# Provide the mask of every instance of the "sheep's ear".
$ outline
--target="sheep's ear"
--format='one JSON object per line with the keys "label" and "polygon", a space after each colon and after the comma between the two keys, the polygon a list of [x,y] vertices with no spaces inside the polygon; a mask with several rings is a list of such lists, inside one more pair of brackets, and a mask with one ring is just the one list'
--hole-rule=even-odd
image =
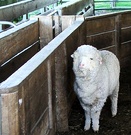
{"label": "sheep's ear", "polygon": [[73,58],[75,58],[76,52],[76,51],[70,56]]}
{"label": "sheep's ear", "polygon": [[72,53],[71,57],[74,58],[73,54]]}
{"label": "sheep's ear", "polygon": [[71,56],[72,58],[76,58],[78,55],[77,51],[76,50]]}

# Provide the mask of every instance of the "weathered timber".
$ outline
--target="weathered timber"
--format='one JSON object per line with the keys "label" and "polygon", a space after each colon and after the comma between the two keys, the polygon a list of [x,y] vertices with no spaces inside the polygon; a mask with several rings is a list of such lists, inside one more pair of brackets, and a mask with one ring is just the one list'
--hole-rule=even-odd
{"label": "weathered timber", "polygon": [[8,134],[18,135],[19,133],[19,118],[18,103],[18,91],[16,91],[16,92],[8,94],[2,94],[1,97],[1,109],[0,107],[2,117],[1,118],[1,124],[0,124],[2,128],[1,127],[1,131],[0,131],[2,135],[10,135]]}
{"label": "weathered timber", "polygon": [[114,36],[115,42],[115,47],[116,45],[115,49],[115,53],[120,61],[120,57],[122,56],[120,56],[121,42],[122,35],[121,34],[121,14],[119,15],[117,15],[115,19],[115,38]]}
{"label": "weathered timber", "polygon": [[104,16],[106,17],[100,18],[102,17],[97,17],[93,19],[94,18],[90,19],[87,18],[86,20],[87,22],[86,26],[87,32],[87,37],[89,35],[93,35],[102,33],[103,32],[107,33],[107,31],[113,31],[115,28],[115,17],[114,16],[108,17]]}
{"label": "weathered timber", "polygon": [[[61,8],[61,15],[75,15],[79,12],[81,11],[88,6],[90,5],[88,4],[93,4],[93,1],[91,0],[75,0],[77,1],[72,1],[62,5]],[[93,11],[92,14],[93,16]]]}
{"label": "weathered timber", "polygon": [[99,49],[107,47],[110,45],[111,46],[115,44],[115,37],[114,39],[115,35],[115,31],[110,31],[106,32],[103,32],[101,33],[88,36],[87,35],[87,39],[85,40],[87,40],[87,44],[90,44],[98,48]]}
{"label": "weathered timber", "polygon": [[28,13],[35,10],[45,7],[52,4],[56,3],[58,0],[34,0],[36,1],[32,0],[25,0],[27,1],[23,1],[19,2],[9,5],[1,7],[0,8],[0,20],[3,20],[10,21],[16,18],[18,18],[18,17]]}
{"label": "weathered timber", "polygon": [[53,37],[55,37],[59,35],[62,31],[62,24],[61,17],[59,16],[53,16],[53,23],[54,21],[53,28],[54,26],[53,33]]}
{"label": "weathered timber", "polygon": [[40,50],[40,46],[39,42],[37,42],[32,45],[23,50],[14,56],[10,59],[0,66],[0,82],[1,82],[5,80],[11,75],[19,68],[24,64],[32,57]]}
{"label": "weathered timber", "polygon": [[53,17],[51,16],[39,16],[39,25],[40,23],[39,27],[40,25],[39,31],[40,29],[40,42],[41,48],[42,48],[50,42],[53,38]]}
{"label": "weathered timber", "polygon": [[121,25],[122,29],[123,27],[127,27],[131,25],[131,21],[130,12],[124,12],[122,13],[121,14]]}
{"label": "weathered timber", "polygon": [[66,58],[67,58],[66,50],[66,46],[63,42],[63,45],[59,47],[60,48],[56,51],[55,62],[55,74],[56,78],[55,85],[55,89],[57,97],[56,98],[56,111],[57,125],[57,129],[60,131],[67,131],[68,129],[68,109],[67,100],[67,96],[64,95],[67,95],[67,62]]}
{"label": "weathered timber", "polygon": [[[62,27],[62,31],[69,27],[71,25],[77,20],[79,20],[82,21],[80,20],[84,21],[84,17],[80,15],[74,15],[66,16],[68,15],[64,15],[61,17]],[[66,23],[65,24],[65,22],[66,22]]]}
{"label": "weathered timber", "polygon": [[[56,129],[59,130],[67,130],[68,128],[68,108],[66,107],[66,111],[61,111],[62,108],[64,104],[64,106],[68,106],[68,103],[64,100],[62,99],[67,99],[66,96],[67,72],[65,64],[67,63],[67,59],[71,59],[70,55],[66,56],[66,44],[63,46],[63,44],[67,37],[68,37],[72,34],[76,37],[79,33],[80,29],[77,28],[81,26],[82,22],[77,22],[72,26],[71,26],[61,33],[58,37],[53,40],[41,50],[21,67],[13,74],[9,77],[3,82],[1,83],[0,88],[0,92],[4,94],[9,94],[10,96],[10,93],[18,92],[18,98],[19,104],[18,109],[17,107],[19,113],[17,117],[19,117],[18,125],[19,129],[17,135],[22,134],[30,134],[35,135],[40,134],[38,135],[49,134],[55,134],[55,130],[56,110],[57,106],[59,109],[58,114],[60,114],[59,118],[65,118],[57,124],[61,126],[61,128]],[[61,97],[58,96],[56,90],[59,90]],[[58,106],[58,102],[61,102],[62,106]],[[8,117],[7,113],[9,113],[8,110],[4,117]],[[61,58],[59,57],[59,53],[61,53]],[[63,49],[62,54],[61,51],[62,47]],[[8,124],[7,126],[7,130],[9,128]],[[57,102],[56,100],[57,96],[58,97]],[[12,116],[14,114],[10,114],[12,118]],[[3,133],[6,130],[2,130]],[[64,124],[62,126],[62,123],[66,123]],[[9,134],[7,131],[7,135]],[[79,46],[79,44],[76,45]],[[55,63],[58,62],[60,63]]]}
{"label": "weathered timber", "polygon": [[0,35],[0,65],[1,65],[12,57],[14,56],[21,51],[34,43],[39,40],[38,27],[38,23],[39,22],[31,20],[33,21],[29,21],[22,24],[16,27],[4,32],[1,34]]}
{"label": "weathered timber", "polygon": [[112,13],[110,14],[93,17],[90,17],[86,18],[87,23],[86,27],[87,35],[87,39],[86,40],[87,44],[91,44],[99,49],[106,49],[110,50],[116,54],[119,59],[121,63],[121,67],[126,66],[126,60],[127,62],[129,57],[130,59],[130,48],[131,40],[130,36],[131,30],[131,20],[129,16],[131,15],[131,12],[129,11],[125,11],[127,12]]}
{"label": "weathered timber", "polygon": [[72,25],[75,21],[79,19],[80,21],[84,21],[84,17],[82,16],[77,15],[65,16],[42,16],[44,15],[40,16],[42,15],[38,16],[40,26],[39,31],[40,29],[40,45],[42,49],[45,45],[46,45],[54,38],[67,28]]}

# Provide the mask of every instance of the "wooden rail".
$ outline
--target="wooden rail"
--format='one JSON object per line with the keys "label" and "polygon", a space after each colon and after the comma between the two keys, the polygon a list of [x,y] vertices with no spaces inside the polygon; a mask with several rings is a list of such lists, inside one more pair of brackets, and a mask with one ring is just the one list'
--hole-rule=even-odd
{"label": "wooden rail", "polygon": [[52,4],[57,3],[58,0],[25,0],[27,1],[23,1],[12,4],[5,6],[0,7],[0,20],[5,21],[3,20],[10,21],[23,15],[35,10],[48,6]]}
{"label": "wooden rail", "polygon": [[[76,15],[81,11],[87,8],[90,4],[93,5],[93,0],[76,0],[74,1],[68,2],[56,8],[56,9],[60,10],[60,15]],[[92,14],[93,16],[93,11]]]}

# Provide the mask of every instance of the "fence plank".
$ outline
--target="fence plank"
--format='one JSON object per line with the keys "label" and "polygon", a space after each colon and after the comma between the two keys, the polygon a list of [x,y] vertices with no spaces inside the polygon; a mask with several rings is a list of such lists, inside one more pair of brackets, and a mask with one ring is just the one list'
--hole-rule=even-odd
{"label": "fence plank", "polygon": [[131,14],[130,12],[125,12],[124,14],[124,11],[121,15],[121,26],[122,28],[125,27],[131,26],[131,16],[130,18]]}
{"label": "fence plank", "polygon": [[61,17],[62,25],[62,31],[66,29],[66,28],[72,24],[74,24],[72,23],[76,20],[76,16],[74,15],[70,16],[63,16]]}
{"label": "fence plank", "polygon": [[99,49],[105,48],[106,47],[111,46],[115,44],[115,37],[114,39],[115,35],[115,32],[113,31],[108,31],[110,32],[106,31],[108,32],[96,34],[89,36],[88,35],[86,40],[88,45],[89,44],[92,45],[98,48]]}
{"label": "fence plank", "polygon": [[122,42],[126,42],[130,40],[131,40],[130,36],[131,38],[131,25],[130,27],[124,28],[121,29],[121,42],[124,43]]}
{"label": "fence plank", "polygon": [[55,59],[55,74],[56,78],[55,85],[55,89],[57,97],[56,100],[56,109],[57,125],[57,130],[60,131],[67,131],[68,129],[68,112],[67,99],[66,95],[67,95],[66,91],[67,93],[67,65],[66,56],[67,58],[66,53],[66,47],[64,43],[63,45],[58,48],[60,49],[57,49]]}
{"label": "fence plank", "polygon": [[62,27],[61,16],[53,16],[54,26],[54,30],[53,37],[55,37],[61,33],[62,31]]}
{"label": "fence plank", "polygon": [[15,135],[19,135],[19,126],[18,122],[19,124],[18,119],[18,92],[14,92],[16,93],[8,94],[2,94],[1,97],[1,101],[2,107],[1,105],[2,109],[1,107],[2,113],[2,120],[0,121],[4,121],[2,123],[2,135],[12,135],[10,134]]}
{"label": "fence plank", "polygon": [[129,42],[126,43],[121,45],[120,51],[121,57],[119,58],[123,59],[123,58],[131,56],[131,42],[127,43]]}
{"label": "fence plank", "polygon": [[102,32],[113,31],[115,28],[115,17],[113,16],[106,17],[106,16],[102,18],[100,17],[98,17],[90,19],[86,18],[87,23],[86,26],[87,32],[87,36],[101,33]]}
{"label": "fence plank", "polygon": [[121,35],[122,37],[121,32],[121,15],[117,15],[115,19],[116,19],[115,22],[115,30],[116,28],[115,37],[115,45],[116,47],[115,52],[117,53],[115,53],[120,61],[120,57],[122,56],[120,56],[121,42]]}
{"label": "fence plank", "polygon": [[75,0],[77,1],[72,1],[62,6],[61,12],[63,12],[60,14],[65,15],[75,15],[79,12],[85,8],[90,4],[93,4],[93,0]]}
{"label": "fence plank", "polygon": [[0,35],[0,65],[2,64],[21,51],[32,44],[39,40],[38,27],[38,22],[36,21],[28,21],[30,22],[26,22],[22,24],[21,25],[4,32],[1,34]]}
{"label": "fence plank", "polygon": [[39,25],[40,29],[39,27],[40,31],[40,44],[41,48],[42,48],[50,42],[53,38],[53,17],[51,16],[39,16]]}
{"label": "fence plank", "polygon": [[40,50],[40,47],[39,42],[37,42],[33,45],[32,45],[24,50],[22,51],[18,54],[13,57],[8,61],[2,65],[0,67],[0,82],[4,81],[5,80],[11,75],[19,68],[24,64],[32,57]]}
{"label": "fence plank", "polygon": [[18,2],[17,3],[6,6],[0,7],[0,20],[3,20],[10,21],[23,15],[35,10],[45,7],[52,4],[56,3],[58,0],[28,0],[24,1]]}
{"label": "fence plank", "polygon": [[52,100],[53,95],[52,92],[53,91],[52,88],[52,74],[51,69],[52,71],[51,66],[51,62],[49,59],[47,62],[47,69],[48,83],[48,99],[49,113],[49,128],[52,129],[53,129],[53,121],[54,123],[53,118],[53,113]]}
{"label": "fence plank", "polygon": [[39,17],[40,31],[40,40],[41,48],[42,48],[46,45],[54,38],[67,28],[73,24],[76,20],[76,19],[80,18],[78,19],[84,20],[84,17],[82,16],[77,16],[74,15],[70,16],[39,16],[38,19]]}

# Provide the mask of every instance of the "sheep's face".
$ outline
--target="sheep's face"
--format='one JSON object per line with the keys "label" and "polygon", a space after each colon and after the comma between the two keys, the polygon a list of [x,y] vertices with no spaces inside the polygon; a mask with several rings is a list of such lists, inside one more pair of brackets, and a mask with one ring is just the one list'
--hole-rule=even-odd
{"label": "sheep's face", "polygon": [[80,47],[70,56],[73,58],[73,70],[76,76],[83,77],[87,76],[88,77],[94,76],[98,71],[101,63],[102,58],[101,57],[98,50],[96,48],[88,46],[89,45],[84,45]]}

